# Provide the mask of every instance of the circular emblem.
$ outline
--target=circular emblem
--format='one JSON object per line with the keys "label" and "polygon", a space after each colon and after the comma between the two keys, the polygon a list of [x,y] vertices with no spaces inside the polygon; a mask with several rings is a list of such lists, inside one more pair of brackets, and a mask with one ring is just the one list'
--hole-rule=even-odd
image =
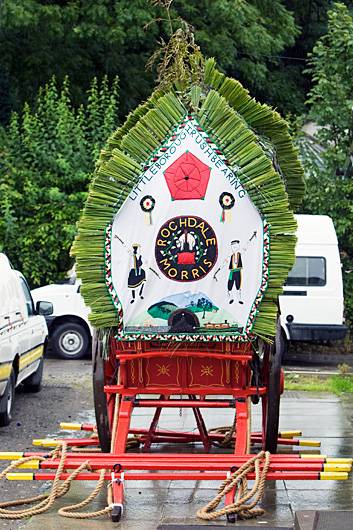
{"label": "circular emblem", "polygon": [[146,195],[141,199],[140,204],[141,208],[144,212],[148,213],[152,212],[155,206],[155,199],[150,195]]}
{"label": "circular emblem", "polygon": [[219,202],[220,204],[223,209],[228,210],[232,209],[234,205],[235,201],[234,197],[231,193],[225,192],[224,192],[220,195]]}
{"label": "circular emblem", "polygon": [[172,280],[184,282],[196,281],[201,279],[207,275],[213,267],[216,262],[218,253],[217,246],[217,241],[215,233],[211,226],[204,220],[195,216],[180,216],[168,220],[160,229],[157,235],[155,246],[155,257],[159,268],[164,275]]}

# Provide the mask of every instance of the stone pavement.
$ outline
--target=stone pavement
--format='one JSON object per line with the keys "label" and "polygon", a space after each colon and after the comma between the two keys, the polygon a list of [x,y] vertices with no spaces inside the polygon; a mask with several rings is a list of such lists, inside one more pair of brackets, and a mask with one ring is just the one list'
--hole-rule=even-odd
{"label": "stone pavement", "polygon": [[[127,486],[125,511],[121,523],[113,524],[108,518],[80,521],[67,519],[57,516],[53,512],[35,517],[25,525],[25,530],[72,530],[84,528],[92,529],[143,530],[155,530],[159,524],[206,524],[196,519],[195,513],[197,509],[208,502],[216,494],[218,482],[187,482],[173,481],[165,482],[129,482]],[[301,429],[307,439],[318,439],[322,441],[321,452],[326,455],[351,457],[353,453],[353,408],[349,402],[328,394],[317,394],[305,392],[287,392],[282,399],[280,430]],[[263,527],[266,522],[280,526],[292,525],[294,512],[298,510],[313,509],[334,509],[353,510],[353,487],[351,478],[346,481],[280,481],[268,483],[263,503],[266,513],[260,520],[238,523],[244,525]],[[167,408],[162,415],[159,426],[169,429],[186,428],[191,430],[195,427],[191,410],[185,409],[181,418],[177,412]],[[58,505],[75,503],[84,498],[92,488],[92,483],[76,483],[71,491]],[[232,421],[228,412],[221,409],[216,414],[206,410],[205,416],[207,427],[228,424]],[[134,426],[144,425],[151,412],[137,408]],[[260,430],[260,406],[253,407],[253,430]],[[95,510],[105,506],[105,494],[90,507]],[[210,527],[217,525],[237,527],[221,520],[213,523],[208,523]],[[311,448],[302,447],[302,452]],[[11,529],[11,522],[7,528]]]}

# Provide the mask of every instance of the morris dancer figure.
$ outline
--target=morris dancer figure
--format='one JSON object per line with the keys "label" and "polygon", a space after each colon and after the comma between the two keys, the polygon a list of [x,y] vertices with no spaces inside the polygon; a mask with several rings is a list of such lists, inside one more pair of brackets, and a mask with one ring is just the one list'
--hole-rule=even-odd
{"label": "morris dancer figure", "polygon": [[[239,304],[243,305],[241,293],[242,283],[242,268],[243,270],[242,254],[240,251],[240,240],[232,240],[231,243],[231,253],[224,261],[221,267],[220,266],[214,275],[214,278],[217,282],[217,275],[224,267],[228,262],[228,267],[229,271],[227,287],[228,294],[229,300],[229,304],[232,304],[234,301],[234,297],[232,297],[232,292],[234,285],[236,290],[236,295],[238,299]],[[246,244],[246,246],[241,249],[244,254],[247,251],[250,243],[257,236],[255,231]]]}
{"label": "morris dancer figure", "polygon": [[230,304],[234,303],[234,298],[231,298],[231,292],[235,284],[237,296],[239,297],[238,303],[243,305],[243,301],[241,299],[242,273],[242,267],[243,269],[242,261],[242,257],[240,251],[240,240],[233,240],[231,243],[231,252],[229,263],[229,272],[227,288],[228,292],[228,297],[230,298],[229,303]]}
{"label": "morris dancer figure", "polygon": [[141,253],[137,253],[140,246],[139,244],[132,244],[133,252],[132,256],[133,260],[133,266],[130,270],[128,278],[128,288],[132,289],[132,298],[130,302],[132,304],[135,300],[135,289],[141,286],[139,293],[140,299],[144,299],[143,295],[142,295],[145,282],[146,282],[146,275],[145,271],[142,267],[142,258]]}

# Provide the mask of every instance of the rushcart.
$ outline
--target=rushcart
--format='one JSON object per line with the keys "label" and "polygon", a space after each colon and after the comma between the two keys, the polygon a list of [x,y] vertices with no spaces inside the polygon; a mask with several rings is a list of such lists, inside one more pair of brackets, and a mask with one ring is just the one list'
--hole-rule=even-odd
{"label": "rushcart", "polygon": [[[304,194],[302,169],[284,121],[275,110],[254,100],[239,82],[220,73],[213,59],[204,60],[189,36],[183,56],[178,41],[187,37],[175,34],[167,48],[168,67],[161,75],[161,83],[151,97],[128,116],[127,120],[109,139],[99,158],[73,249],[82,286],[82,293],[91,310],[91,321],[97,330],[93,344],[93,378],[96,425],[62,424],[63,428],[87,430],[91,437],[36,441],[36,445],[57,445],[53,453],[38,452],[21,454],[28,468],[36,457],[40,471],[33,473],[8,473],[8,479],[28,475],[34,480],[106,480],[109,484],[109,504],[104,513],[110,513],[113,521],[119,521],[123,511],[125,487],[133,480],[224,480],[222,494],[196,514],[205,520],[224,515],[233,522],[237,514],[246,517],[262,513],[255,506],[262,494],[265,480],[291,479],[300,480],[345,479],[351,463],[314,455],[308,458],[293,453],[277,454],[277,445],[306,445],[295,437],[295,432],[278,433],[280,396],[283,390],[282,347],[278,324],[278,297],[294,260],[296,222],[293,215]],[[166,409],[177,411],[188,408],[194,413],[196,430],[159,429],[160,414]],[[231,409],[233,419],[228,428],[209,430],[202,414],[208,410]],[[141,407],[154,411],[147,425],[132,426],[133,413]],[[262,408],[262,430],[252,433],[250,407],[255,405]],[[246,480],[255,480],[249,494]],[[223,496],[224,507],[216,509]],[[182,452],[174,448],[183,445]]]}

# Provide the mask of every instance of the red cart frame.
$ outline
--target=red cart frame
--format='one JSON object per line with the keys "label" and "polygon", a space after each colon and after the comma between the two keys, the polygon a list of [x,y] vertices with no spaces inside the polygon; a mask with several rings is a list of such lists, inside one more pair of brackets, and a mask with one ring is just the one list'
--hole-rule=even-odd
{"label": "red cart frame", "polygon": [[[251,446],[257,445],[272,452],[271,457],[266,466],[266,480],[298,480],[347,479],[352,463],[351,459],[332,459],[320,455],[276,454],[277,444],[320,446],[319,442],[303,441],[293,438],[301,432],[278,433],[280,395],[283,390],[283,373],[280,366],[282,350],[277,336],[274,346],[265,346],[262,355],[255,351],[251,343],[174,343],[169,345],[158,342],[123,342],[111,339],[106,352],[103,347],[104,341],[95,338],[93,349],[93,370],[96,425],[62,424],[65,429],[89,431],[94,435],[88,438],[63,438],[59,440],[37,440],[35,445],[54,446],[65,446],[65,450],[52,453],[35,452],[19,453],[17,457],[43,457],[37,462],[39,473],[9,473],[9,478],[19,481],[24,474],[26,480],[63,480],[108,480],[111,486],[108,502],[113,522],[119,521],[123,511],[125,482],[137,480],[216,480],[223,481],[246,464],[246,479],[253,480],[256,474],[247,466],[250,459],[254,460],[254,455],[250,454]],[[192,408],[197,427],[197,432],[180,432],[157,428],[162,408]],[[227,434],[213,430],[208,431],[202,413],[202,409],[232,409],[235,421]],[[156,409],[149,425],[133,428],[131,422],[133,412],[138,406]],[[261,402],[262,410],[262,432],[251,432],[250,411],[251,402],[256,404]],[[228,521],[235,522],[234,501],[237,484],[235,479],[224,499]],[[168,453],[163,444],[181,444],[185,445],[196,442],[203,448],[203,452],[185,452]],[[234,443],[234,449],[224,447],[224,440]],[[13,458],[14,453],[2,454],[1,458]],[[265,463],[261,462],[261,470],[265,470]],[[76,474],[72,479],[71,470]]]}
{"label": "red cart frame", "polygon": [[[231,455],[210,453],[211,447],[222,442],[224,435],[208,432],[202,414],[204,408],[225,408],[234,410],[234,454],[242,459],[250,453],[250,443],[258,443],[264,448],[277,445],[279,398],[284,385],[281,371],[273,360],[274,349],[269,346],[265,347],[261,365],[251,343],[196,343],[126,342],[111,339],[108,355],[103,353],[101,345],[96,341],[94,360],[94,379],[97,428],[102,449],[116,457],[114,470],[113,493],[114,520],[119,520],[123,505],[123,482],[125,469],[145,469],[147,473],[130,474],[128,479],[169,480],[175,479],[204,480],[225,477],[226,473],[218,473],[227,462],[224,470],[229,472],[235,461]],[[179,432],[157,429],[158,423],[163,408],[191,408],[194,414],[198,432]],[[189,460],[190,455],[183,453],[182,458],[163,452],[148,454],[153,443],[184,443],[197,442],[202,444],[205,454],[198,456],[196,465]],[[136,407],[153,407],[155,411],[150,425],[143,429],[131,429],[131,418]],[[256,403],[262,399],[263,425],[262,432],[251,434],[250,415],[251,400]],[[133,456],[128,452],[128,434],[139,435],[143,453]],[[226,497],[226,504],[234,503],[234,490]],[[271,398],[275,406],[269,409],[269,386],[271,386]],[[271,380],[271,374],[276,366],[275,385]],[[231,513],[228,520],[233,520]]]}

